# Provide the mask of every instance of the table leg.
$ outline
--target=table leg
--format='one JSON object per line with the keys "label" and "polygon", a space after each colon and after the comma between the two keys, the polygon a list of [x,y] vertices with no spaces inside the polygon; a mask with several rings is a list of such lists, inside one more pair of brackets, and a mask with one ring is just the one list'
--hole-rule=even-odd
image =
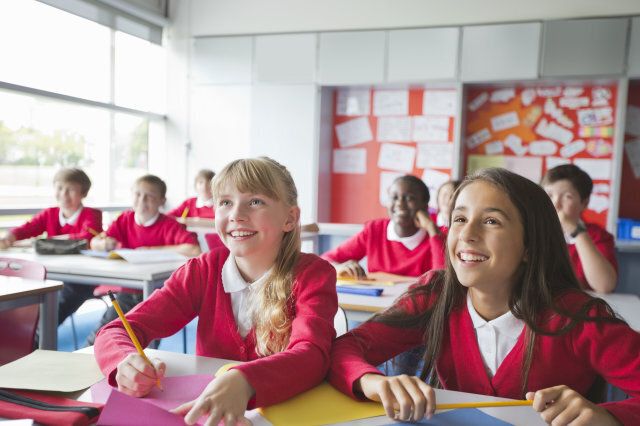
{"label": "table leg", "polygon": [[57,334],[58,312],[58,291],[46,293],[43,297],[43,300],[40,304],[39,327],[40,332],[39,341],[39,345],[40,349],[57,350]]}
{"label": "table leg", "polygon": [[154,289],[154,286],[152,282],[148,281],[144,281],[143,284],[143,300],[145,300],[150,296]]}

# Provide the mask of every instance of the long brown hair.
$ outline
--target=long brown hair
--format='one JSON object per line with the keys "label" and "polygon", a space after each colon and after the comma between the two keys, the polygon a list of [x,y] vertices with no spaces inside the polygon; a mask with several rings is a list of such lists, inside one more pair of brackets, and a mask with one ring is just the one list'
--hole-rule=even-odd
{"label": "long brown hair", "polygon": [[[582,321],[621,321],[603,300],[591,297],[577,312],[571,312],[556,304],[557,297],[567,292],[581,292],[580,286],[572,268],[559,219],[550,199],[543,189],[526,178],[501,168],[487,168],[466,178],[455,192],[451,202],[453,207],[461,191],[474,182],[482,181],[489,183],[505,193],[517,209],[524,229],[524,244],[528,260],[521,265],[519,273],[520,278],[513,288],[509,301],[509,308],[514,316],[525,323],[525,352],[522,371],[522,395],[526,394],[528,374],[531,366],[536,335],[558,336],[567,333]],[[435,274],[427,285],[416,286],[402,297],[416,308],[415,300],[429,300],[436,295],[434,304],[429,308],[413,315],[408,314],[401,303],[396,304],[371,320],[398,327],[419,327],[423,329],[426,348],[421,378],[435,386],[439,385],[435,369],[449,315],[453,309],[461,307],[465,301],[466,289],[458,280],[448,254],[446,260],[446,269]],[[559,330],[546,330],[541,325],[543,315],[550,312],[566,317],[564,324]],[[600,316],[588,316],[587,312],[596,305],[602,306],[605,313]]]}
{"label": "long brown hair", "polygon": [[[293,317],[289,315],[289,302],[294,278],[293,273],[299,257],[301,244],[300,235],[300,225],[298,222],[292,231],[284,233],[280,247],[270,274],[265,283],[258,292],[254,314],[257,353],[264,356],[283,351],[288,345]],[[217,200],[221,192],[228,186],[244,193],[262,194],[274,200],[282,202],[288,207],[297,206],[297,190],[289,171],[282,165],[267,157],[235,160],[224,167],[220,173],[215,176],[212,182],[213,198]]]}

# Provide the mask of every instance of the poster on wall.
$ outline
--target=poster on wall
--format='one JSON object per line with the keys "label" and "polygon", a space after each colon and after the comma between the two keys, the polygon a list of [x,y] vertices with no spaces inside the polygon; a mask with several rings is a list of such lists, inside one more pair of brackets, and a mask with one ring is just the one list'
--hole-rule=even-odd
{"label": "poster on wall", "polygon": [[617,85],[613,82],[598,85],[576,82],[551,85],[540,83],[523,86],[508,87],[487,85],[467,88],[466,121],[464,141],[465,169],[468,174],[485,167],[504,167],[539,183],[547,170],[560,164],[573,163],[587,172],[594,182],[594,188],[585,218],[606,227],[609,207],[613,162],[613,147],[617,90]]}
{"label": "poster on wall", "polygon": [[451,170],[454,164],[453,135],[454,121],[459,108],[456,104],[458,97],[457,89],[411,89],[405,90],[345,88],[336,90],[334,101],[331,192],[331,221],[337,223],[360,223],[387,215],[386,209],[388,202],[387,191],[394,179],[405,174],[411,174],[423,179],[429,188],[431,195],[430,208],[435,209],[436,193],[440,185],[451,178]]}

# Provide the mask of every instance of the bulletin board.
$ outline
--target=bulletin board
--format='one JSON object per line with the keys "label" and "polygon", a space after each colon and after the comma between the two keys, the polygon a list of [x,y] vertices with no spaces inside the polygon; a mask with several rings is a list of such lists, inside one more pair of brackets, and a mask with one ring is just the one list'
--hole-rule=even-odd
{"label": "bulletin board", "polygon": [[410,173],[423,179],[431,191],[431,206],[435,206],[436,192],[440,185],[450,179],[454,162],[453,141],[454,120],[459,109],[456,103],[458,95],[456,89],[433,89],[423,88],[407,89],[345,88],[335,90],[334,103],[331,169],[331,223],[362,223],[368,220],[387,216],[387,189],[395,178]]}
{"label": "bulletin board", "polygon": [[552,85],[540,83],[524,86],[485,85],[467,87],[466,92],[466,120],[464,144],[464,154],[465,170],[469,173],[481,168],[494,166],[503,167],[518,173],[538,183],[547,170],[560,164],[573,163],[587,172],[595,183],[588,208],[584,215],[586,220],[606,227],[612,189],[613,149],[617,92],[617,85],[613,82],[602,84],[572,82]]}
{"label": "bulletin board", "polygon": [[622,174],[622,180],[620,194],[619,217],[623,218],[640,219],[640,106],[640,81],[629,81],[625,139]]}

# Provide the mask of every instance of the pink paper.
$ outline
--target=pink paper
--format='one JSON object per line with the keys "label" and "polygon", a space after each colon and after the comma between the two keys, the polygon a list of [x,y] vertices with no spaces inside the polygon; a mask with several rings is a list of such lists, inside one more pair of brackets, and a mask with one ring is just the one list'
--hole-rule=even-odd
{"label": "pink paper", "polygon": [[141,399],[129,396],[117,391],[111,392],[99,418],[97,424],[100,425],[122,426],[127,425],[164,425],[168,426],[175,425],[184,425],[184,418],[180,416],[170,413],[159,407],[145,402]]}

